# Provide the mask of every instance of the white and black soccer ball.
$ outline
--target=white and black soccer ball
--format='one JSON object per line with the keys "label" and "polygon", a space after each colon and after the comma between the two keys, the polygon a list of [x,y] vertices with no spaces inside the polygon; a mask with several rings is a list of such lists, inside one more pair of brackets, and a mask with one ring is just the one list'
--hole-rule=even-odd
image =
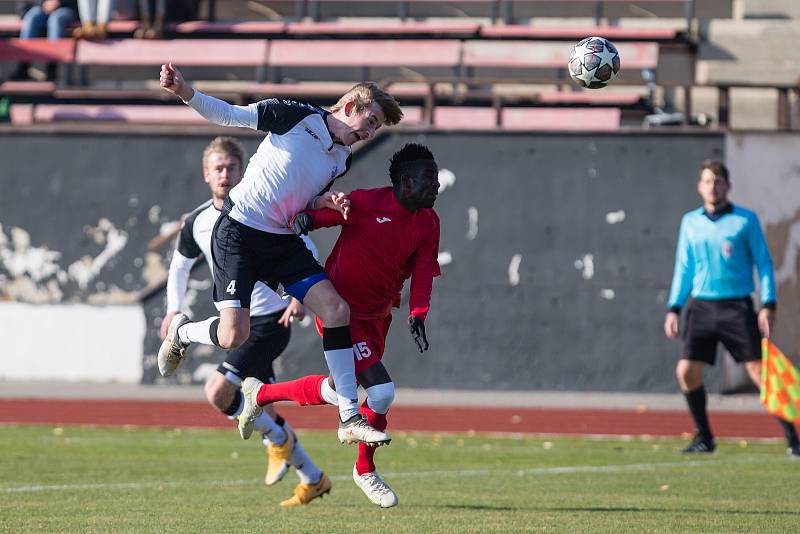
{"label": "white and black soccer ball", "polygon": [[615,79],[620,69],[620,58],[617,48],[605,38],[593,36],[584,39],[575,45],[570,55],[568,66],[569,73],[572,79],[581,86],[591,89],[595,89],[604,87]]}

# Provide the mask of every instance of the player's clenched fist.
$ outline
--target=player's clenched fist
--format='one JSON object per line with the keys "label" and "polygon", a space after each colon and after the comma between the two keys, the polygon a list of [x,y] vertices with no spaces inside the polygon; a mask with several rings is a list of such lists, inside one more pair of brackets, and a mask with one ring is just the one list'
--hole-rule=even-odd
{"label": "player's clenched fist", "polygon": [[180,71],[171,63],[161,65],[160,78],[160,86],[170,92],[181,98],[182,100],[187,101],[191,99],[194,93],[193,89],[184,79]]}

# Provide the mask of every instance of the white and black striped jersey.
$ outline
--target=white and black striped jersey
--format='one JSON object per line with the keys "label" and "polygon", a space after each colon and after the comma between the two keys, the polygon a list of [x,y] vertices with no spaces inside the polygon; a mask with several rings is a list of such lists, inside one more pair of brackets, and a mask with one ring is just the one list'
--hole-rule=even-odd
{"label": "white and black striped jersey", "polygon": [[295,214],[309,207],[312,200],[331,186],[333,181],[348,170],[351,160],[350,148],[334,142],[326,124],[327,111],[314,105],[281,99],[270,99],[244,106],[235,106],[195,91],[194,96],[186,103],[211,122],[221,125],[247,127],[269,133],[249,161],[242,181],[230,191],[229,196],[235,205],[230,213],[232,218],[248,226],[265,232],[283,234],[293,233],[289,223]]}
{"label": "white and black striped jersey", "polygon": [[[184,219],[170,266],[167,284],[167,311],[183,310],[185,293],[187,289],[190,271],[195,262],[203,255],[213,275],[213,268],[211,258],[211,244],[214,226],[221,212],[215,208],[211,199],[197,208]],[[250,315],[255,317],[271,314],[286,308],[290,301],[281,297],[262,282],[256,282],[251,297]],[[317,258],[319,253],[312,241],[306,236],[302,236],[306,245]]]}

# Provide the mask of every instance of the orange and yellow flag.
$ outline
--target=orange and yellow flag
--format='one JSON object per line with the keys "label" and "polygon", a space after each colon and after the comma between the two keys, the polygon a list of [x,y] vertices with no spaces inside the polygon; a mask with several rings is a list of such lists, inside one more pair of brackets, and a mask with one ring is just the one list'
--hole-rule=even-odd
{"label": "orange and yellow flag", "polygon": [[781,352],[779,348],[767,339],[762,338],[762,362],[760,391],[761,389],[761,401],[769,412],[788,421],[794,422],[800,419],[800,372],[794,367],[789,359]]}

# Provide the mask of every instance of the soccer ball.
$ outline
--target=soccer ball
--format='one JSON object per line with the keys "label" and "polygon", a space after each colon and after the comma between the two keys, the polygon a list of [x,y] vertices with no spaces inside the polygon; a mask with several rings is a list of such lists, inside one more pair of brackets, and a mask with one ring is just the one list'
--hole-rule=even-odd
{"label": "soccer ball", "polygon": [[602,88],[615,79],[620,69],[620,58],[616,47],[609,41],[602,37],[588,37],[576,44],[570,55],[568,66],[569,73],[572,79],[580,85],[590,89]]}

